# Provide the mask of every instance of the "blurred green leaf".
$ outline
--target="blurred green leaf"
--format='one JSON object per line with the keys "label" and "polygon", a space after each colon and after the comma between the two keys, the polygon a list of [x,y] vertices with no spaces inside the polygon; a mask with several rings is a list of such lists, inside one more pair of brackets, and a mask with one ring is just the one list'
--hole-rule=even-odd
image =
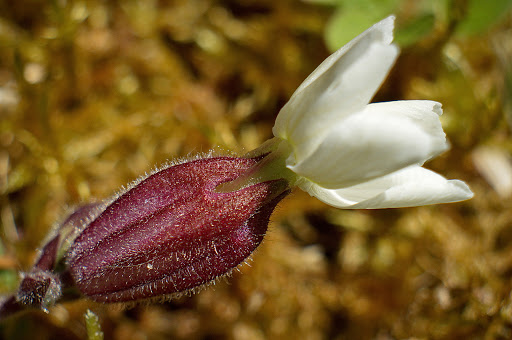
{"label": "blurred green leaf", "polygon": [[459,25],[457,29],[457,34],[464,36],[469,36],[479,34],[484,32],[494,24],[498,23],[499,21],[510,8],[512,5],[512,0],[470,0],[467,13],[464,20]]}
{"label": "blurred green leaf", "polygon": [[377,10],[385,8],[390,9],[394,8],[403,0],[330,0],[337,3],[341,6],[345,6],[347,8],[351,7],[358,8],[364,8],[370,10]]}
{"label": "blurred green leaf", "polygon": [[400,0],[385,0],[381,1],[367,0],[356,1],[340,0],[339,2],[340,6],[336,11],[327,24],[325,34],[325,38],[327,46],[331,51],[335,51],[342,46],[371,26],[394,12]]}
{"label": "blurred green leaf", "polygon": [[313,3],[313,4],[328,5],[337,6],[347,0],[304,0],[304,2]]}
{"label": "blurred green leaf", "polygon": [[435,15],[430,13],[422,15],[416,18],[406,25],[397,29],[395,35],[395,42],[399,45],[403,47],[409,46],[415,43],[420,40],[431,32],[434,27],[435,21]]}

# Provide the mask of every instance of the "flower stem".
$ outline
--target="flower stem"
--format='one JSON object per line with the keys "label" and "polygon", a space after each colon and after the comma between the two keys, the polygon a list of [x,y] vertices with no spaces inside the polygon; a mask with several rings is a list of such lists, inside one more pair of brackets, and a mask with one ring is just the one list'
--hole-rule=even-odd
{"label": "flower stem", "polygon": [[85,314],[86,325],[88,337],[88,340],[103,340],[104,338],[104,334],[101,329],[101,325],[100,325],[98,316],[91,311],[92,310],[88,310]]}

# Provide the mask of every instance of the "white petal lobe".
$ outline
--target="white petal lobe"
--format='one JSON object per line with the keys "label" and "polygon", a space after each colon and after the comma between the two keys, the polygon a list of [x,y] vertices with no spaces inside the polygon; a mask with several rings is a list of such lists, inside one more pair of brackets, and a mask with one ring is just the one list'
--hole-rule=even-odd
{"label": "white petal lobe", "polygon": [[443,177],[429,170],[417,166],[413,166],[389,175],[358,185],[342,189],[332,190],[323,188],[310,182],[300,184],[301,188],[322,201],[335,207],[347,209],[374,209],[408,207],[463,201],[472,198],[473,194],[469,188],[464,182],[457,180],[447,180]]}
{"label": "white petal lobe", "polygon": [[380,115],[384,114],[390,117],[402,117],[407,119],[419,127],[431,137],[432,145],[430,154],[428,160],[447,150],[449,146],[446,140],[446,136],[442,128],[441,122],[439,118],[442,114],[442,104],[434,101],[422,100],[403,100],[397,101],[374,103],[368,105],[365,109],[368,115],[368,119],[372,119],[371,115]]}
{"label": "white petal lobe", "polygon": [[379,42],[384,45],[390,45],[393,40],[393,33],[395,16],[389,16],[371,27],[332,54],[321,63],[303,82],[297,89],[294,94],[298,94],[301,92],[317,79],[334,66],[346,53],[352,49],[357,50],[366,47],[371,43],[375,42]]}
{"label": "white petal lobe", "polygon": [[393,22],[394,18],[390,17],[375,25],[328,58],[304,81],[278,115],[273,131],[275,136],[289,141],[295,147],[297,159],[305,158],[315,147],[315,136],[321,133],[323,129],[334,121],[361,110],[371,99],[384,80],[395,61],[399,51],[395,45],[391,45]]}
{"label": "white petal lobe", "polygon": [[297,161],[291,156],[287,164],[290,169],[301,176],[325,188],[332,189],[341,188],[354,185],[385,175],[414,164],[422,164],[433,156],[445,150],[447,146],[437,113],[432,111],[435,102],[405,101],[369,105],[361,112],[352,115],[336,124],[332,124],[329,131],[323,132],[322,140],[308,158]]}

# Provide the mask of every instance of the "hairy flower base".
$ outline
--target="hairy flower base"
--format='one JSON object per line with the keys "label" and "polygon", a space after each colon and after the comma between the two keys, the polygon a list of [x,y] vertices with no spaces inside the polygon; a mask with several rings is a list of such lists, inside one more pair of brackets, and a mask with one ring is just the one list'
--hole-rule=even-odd
{"label": "hairy flower base", "polygon": [[222,183],[234,180],[257,163],[257,159],[220,157],[198,160],[177,165],[161,170],[141,181],[128,191],[118,197],[77,236],[67,254],[67,265],[75,284],[82,294],[93,300],[104,302],[116,302],[131,301],[179,293],[194,289],[228,273],[249,257],[261,242],[266,232],[270,216],[276,205],[289,191],[287,181],[277,180],[260,183],[233,192],[216,192],[216,187]]}
{"label": "hairy flower base", "polygon": [[24,273],[19,288],[16,298],[18,302],[26,306],[31,306],[45,310],[47,306],[53,305],[61,295],[61,283],[57,275],[50,271],[34,270],[29,273]]}

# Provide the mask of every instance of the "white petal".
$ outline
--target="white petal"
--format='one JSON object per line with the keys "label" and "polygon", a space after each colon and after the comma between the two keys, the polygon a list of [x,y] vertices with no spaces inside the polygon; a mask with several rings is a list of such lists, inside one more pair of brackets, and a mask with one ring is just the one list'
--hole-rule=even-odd
{"label": "white petal", "polygon": [[364,110],[370,114],[375,114],[379,115],[384,113],[390,116],[397,116],[406,117],[412,122],[418,125],[427,133],[432,137],[432,148],[430,157],[428,159],[432,158],[447,150],[449,146],[439,118],[443,113],[442,104],[434,101],[422,100],[404,100],[397,101],[374,103],[368,105]]}
{"label": "white petal", "polygon": [[295,92],[289,101],[282,109],[277,117],[273,132],[275,136],[288,141],[294,148],[296,157],[300,159],[309,155],[316,148],[315,141],[315,136],[321,135],[323,130],[332,123],[354,112],[360,111],[371,99],[387,75],[398,54],[398,47],[391,45],[394,17],[388,17],[364,32],[324,61],[303,83]]}
{"label": "white petal", "polygon": [[395,102],[373,104],[369,105],[361,112],[352,115],[337,124],[331,126],[329,132],[324,134],[323,139],[316,149],[309,157],[298,161],[291,155],[287,162],[288,168],[297,174],[325,188],[333,189],[351,186],[385,175],[414,164],[422,164],[435,155],[447,149],[447,145],[438,116],[441,111],[439,103],[428,101],[401,101]]}
{"label": "white petal", "polygon": [[389,175],[372,180],[365,183],[342,189],[334,190],[325,189],[313,183],[305,182],[299,185],[304,190],[326,203],[335,207],[347,209],[373,209],[407,207],[463,201],[472,198],[473,194],[469,188],[464,182],[457,180],[447,180],[443,177],[429,170],[416,166],[412,166]]}
{"label": "white petal", "polygon": [[389,16],[369,28],[332,54],[321,63],[303,82],[297,89],[294,94],[295,95],[301,92],[330,69],[334,67],[339,67],[339,60],[343,56],[350,50],[359,51],[363,50],[369,46],[373,42],[379,42],[385,45],[390,45],[393,40],[394,21],[396,17],[392,16]]}

